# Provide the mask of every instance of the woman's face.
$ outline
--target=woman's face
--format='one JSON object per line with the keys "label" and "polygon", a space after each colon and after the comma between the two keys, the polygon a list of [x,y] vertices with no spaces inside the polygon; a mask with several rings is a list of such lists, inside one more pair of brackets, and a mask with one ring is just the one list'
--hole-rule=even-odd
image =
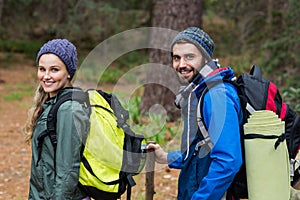
{"label": "woman's face", "polygon": [[70,76],[65,65],[61,59],[57,56],[54,54],[48,53],[50,54],[43,54],[40,58],[38,64],[38,69],[37,76],[39,81],[43,88],[46,93],[49,93],[50,97],[52,97],[56,95],[58,91],[59,90],[65,87],[70,86],[71,86],[70,81]]}

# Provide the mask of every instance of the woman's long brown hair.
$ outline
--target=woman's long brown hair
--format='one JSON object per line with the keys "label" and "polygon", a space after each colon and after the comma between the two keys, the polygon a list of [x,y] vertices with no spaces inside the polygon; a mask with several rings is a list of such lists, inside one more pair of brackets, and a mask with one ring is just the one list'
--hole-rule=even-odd
{"label": "woman's long brown hair", "polygon": [[44,104],[48,97],[48,93],[46,93],[41,85],[39,84],[36,90],[34,98],[34,103],[33,107],[29,110],[28,114],[28,118],[24,128],[25,140],[28,144],[31,142],[33,131],[37,120],[43,111],[43,109],[42,105]]}

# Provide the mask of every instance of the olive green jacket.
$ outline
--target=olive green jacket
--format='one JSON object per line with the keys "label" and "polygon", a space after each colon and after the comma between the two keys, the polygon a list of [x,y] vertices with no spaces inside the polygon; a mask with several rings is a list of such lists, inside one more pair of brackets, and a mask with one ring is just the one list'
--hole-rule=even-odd
{"label": "olive green jacket", "polygon": [[67,88],[56,96],[47,100],[43,106],[44,110],[37,122],[34,129],[32,140],[32,156],[29,199],[39,200],[40,199],[63,200],[80,200],[87,196],[80,191],[78,186],[80,159],[81,159],[80,153],[82,144],[82,140],[88,132],[89,128],[89,116],[82,106],[82,105],[75,101],[68,101],[62,104],[59,109],[57,115],[57,143],[56,156],[54,153],[54,149],[49,137],[44,137],[40,159],[38,162],[38,138],[41,133],[46,130],[46,120],[50,109],[60,96],[65,93],[77,89]]}

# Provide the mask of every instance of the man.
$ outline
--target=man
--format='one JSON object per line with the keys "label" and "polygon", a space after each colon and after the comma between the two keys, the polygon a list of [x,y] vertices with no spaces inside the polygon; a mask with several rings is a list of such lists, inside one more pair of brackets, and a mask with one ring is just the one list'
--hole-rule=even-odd
{"label": "man", "polygon": [[[212,60],[214,45],[213,40],[202,30],[196,27],[190,27],[179,33],[173,40],[171,46],[173,65],[174,70],[176,70],[183,83],[189,82],[177,96],[177,100],[175,102],[182,110],[184,121],[184,127],[181,144],[181,151],[175,151],[167,153],[157,144],[149,144],[148,149],[155,148],[156,160],[159,163],[166,163],[171,168],[181,169],[178,184],[178,200],[217,200],[225,198],[226,192],[240,168],[242,164],[242,156],[240,140],[240,125],[242,121],[242,114],[238,95],[235,87],[231,83],[221,81],[224,79],[230,80],[234,78],[234,71],[230,68],[220,68],[217,62]],[[200,106],[202,117],[203,126],[199,128],[197,120],[197,105],[202,97],[202,102]],[[203,92],[209,84],[218,82],[206,92]],[[205,138],[203,133],[206,129],[209,133],[209,137]]]}

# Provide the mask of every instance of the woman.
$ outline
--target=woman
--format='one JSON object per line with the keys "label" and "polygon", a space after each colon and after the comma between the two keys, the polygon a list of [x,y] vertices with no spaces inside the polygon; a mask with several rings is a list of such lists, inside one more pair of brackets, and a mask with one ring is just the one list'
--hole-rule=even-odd
{"label": "woman", "polygon": [[46,124],[48,113],[52,106],[63,94],[81,89],[72,87],[71,81],[76,71],[77,65],[77,57],[76,48],[72,43],[65,39],[54,39],[44,44],[38,52],[36,60],[38,65],[37,76],[39,83],[35,97],[35,105],[31,110],[29,119],[25,129],[27,142],[31,142],[32,148],[32,156],[29,199],[60,199],[64,199],[81,200],[87,196],[82,192],[78,186],[80,154],[82,143],[82,134],[88,133],[89,125],[89,116],[78,102],[74,101],[68,101],[62,104],[58,110],[56,126],[57,142],[56,153],[49,137],[45,137],[42,143],[38,139],[46,129]]}

